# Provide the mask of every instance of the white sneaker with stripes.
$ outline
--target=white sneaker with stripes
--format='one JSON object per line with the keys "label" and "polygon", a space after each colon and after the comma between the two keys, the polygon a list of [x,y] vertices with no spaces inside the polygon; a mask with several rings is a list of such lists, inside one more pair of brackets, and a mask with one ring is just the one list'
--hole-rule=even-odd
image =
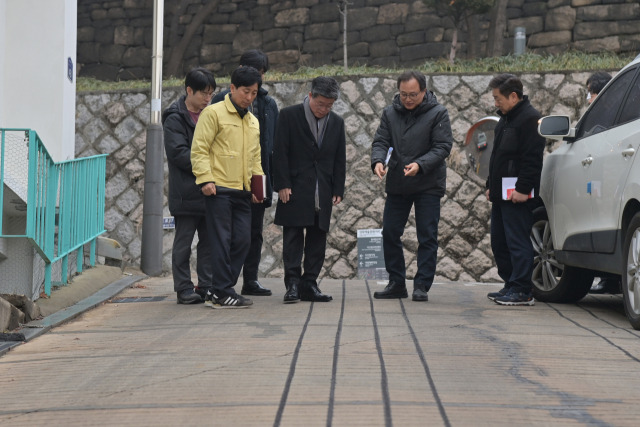
{"label": "white sneaker with stripes", "polygon": [[208,291],[205,297],[204,305],[211,308],[217,309],[224,308],[222,309],[235,308],[247,308],[254,303],[253,301],[240,295],[228,296],[218,298],[216,295]]}

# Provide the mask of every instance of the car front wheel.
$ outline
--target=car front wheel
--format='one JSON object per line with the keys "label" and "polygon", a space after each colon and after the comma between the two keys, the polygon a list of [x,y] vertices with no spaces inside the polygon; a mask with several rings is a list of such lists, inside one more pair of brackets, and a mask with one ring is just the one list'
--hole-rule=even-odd
{"label": "car front wheel", "polygon": [[532,276],[534,297],[541,301],[560,303],[568,303],[578,301],[587,294],[594,280],[594,273],[588,270],[564,265],[557,260],[553,243],[551,228],[545,208],[541,207],[534,210],[534,222],[531,234],[531,239],[534,249],[534,268]]}
{"label": "car front wheel", "polygon": [[622,291],[625,310],[628,319],[634,329],[640,330],[640,212],[633,217],[625,235],[623,260],[624,266],[622,277]]}

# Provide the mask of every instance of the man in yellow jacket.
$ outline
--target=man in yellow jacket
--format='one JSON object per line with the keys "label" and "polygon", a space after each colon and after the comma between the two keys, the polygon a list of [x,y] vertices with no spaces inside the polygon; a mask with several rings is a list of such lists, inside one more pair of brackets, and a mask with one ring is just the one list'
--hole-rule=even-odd
{"label": "man in yellow jacket", "polygon": [[214,308],[247,308],[253,301],[236,293],[234,289],[250,245],[251,215],[251,203],[259,202],[251,193],[251,175],[262,175],[259,122],[248,109],[253,102],[262,83],[261,73],[254,68],[245,66],[237,69],[232,73],[230,91],[222,102],[208,106],[201,113],[195,131],[191,151],[192,170],[205,198],[207,225],[211,247],[211,263],[213,270],[212,290],[205,295],[205,305]]}

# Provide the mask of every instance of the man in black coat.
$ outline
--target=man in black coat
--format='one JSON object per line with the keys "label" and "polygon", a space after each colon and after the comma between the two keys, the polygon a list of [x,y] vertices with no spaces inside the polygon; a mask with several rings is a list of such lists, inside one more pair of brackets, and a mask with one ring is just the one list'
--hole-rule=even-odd
{"label": "man in black coat", "polygon": [[[209,261],[210,251],[206,226],[204,196],[195,181],[191,165],[191,146],[196,123],[201,112],[209,103],[216,87],[215,78],[211,72],[203,68],[197,68],[190,71],[185,78],[185,86],[186,94],[169,106],[162,115],[165,148],[167,157],[169,173],[169,209],[175,220],[175,230],[172,254],[172,270],[174,285],[178,303],[191,304],[203,302],[203,296],[211,286],[212,276],[212,269]],[[198,287],[194,288],[191,278],[190,261],[192,243],[196,230],[198,234],[197,262]]]}
{"label": "man in black coat", "polygon": [[435,95],[426,89],[426,77],[418,71],[407,71],[400,75],[397,82],[399,94],[395,96],[392,105],[385,108],[372,143],[371,166],[374,173],[381,179],[386,176],[386,199],[383,217],[383,249],[386,269],[389,274],[389,282],[383,291],[375,292],[374,298],[383,299],[404,298],[408,297],[406,285],[406,268],[401,238],[411,210],[414,205],[417,236],[419,244],[417,258],[418,270],[414,278],[414,290],[412,296],[413,301],[426,301],[435,276],[438,244],[438,226],[440,215],[440,199],[444,196],[446,188],[446,159],[451,151],[453,138],[447,109],[438,103]]}
{"label": "man in black coat", "polygon": [[[330,111],[339,94],[339,87],[336,80],[328,77],[317,77],[312,82],[311,91],[301,104],[285,108],[280,113],[276,128],[273,162],[274,187],[279,195],[274,224],[283,226],[283,260],[285,271],[284,281],[287,290],[284,297],[284,303],[303,301],[331,301],[332,297],[321,293],[316,281],[323,265],[332,208],[343,200],[346,170],[346,152],[344,123],[341,117]],[[304,275],[301,267],[304,252]]]}
{"label": "man in black coat", "polygon": [[[490,157],[489,174],[486,183],[486,198],[492,202],[491,223],[491,244],[499,275],[506,282],[502,290],[488,294],[488,298],[501,305],[534,305],[531,279],[533,270],[534,252],[530,237],[533,220],[532,209],[535,203],[531,195],[538,197],[539,191],[545,141],[538,133],[537,128],[541,115],[530,103],[527,96],[523,95],[523,83],[514,75],[505,73],[494,77],[489,83],[498,113],[501,117],[494,131],[493,150]],[[503,178],[516,178],[515,187],[507,193],[508,185],[503,184]]]}
{"label": "man in black coat", "polygon": [[[260,87],[256,98],[249,110],[258,118],[260,129],[261,163],[263,171],[266,177],[266,195],[263,203],[251,203],[251,245],[243,266],[243,283],[241,295],[268,296],[272,294],[271,290],[264,287],[258,280],[258,270],[261,258],[261,253],[263,241],[263,227],[265,208],[272,206],[272,195],[273,191],[271,171],[273,144],[276,124],[278,116],[278,108],[274,99],[269,96],[266,89]],[[267,55],[259,50],[248,50],[240,56],[240,66],[249,66],[258,70],[263,76],[268,71],[269,63]],[[213,98],[212,103],[222,102],[229,90],[223,90]]]}

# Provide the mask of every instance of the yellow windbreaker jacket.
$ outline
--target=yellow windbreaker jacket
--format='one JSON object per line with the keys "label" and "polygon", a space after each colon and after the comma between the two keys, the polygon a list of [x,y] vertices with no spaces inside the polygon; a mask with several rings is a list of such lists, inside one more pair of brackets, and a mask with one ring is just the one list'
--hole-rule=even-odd
{"label": "yellow windbreaker jacket", "polygon": [[227,94],[223,101],[206,107],[201,113],[196,126],[191,149],[191,160],[193,173],[196,178],[196,184],[212,182],[217,186],[240,190],[251,191],[251,175],[262,175],[259,122],[255,116],[249,112],[242,119]]}

